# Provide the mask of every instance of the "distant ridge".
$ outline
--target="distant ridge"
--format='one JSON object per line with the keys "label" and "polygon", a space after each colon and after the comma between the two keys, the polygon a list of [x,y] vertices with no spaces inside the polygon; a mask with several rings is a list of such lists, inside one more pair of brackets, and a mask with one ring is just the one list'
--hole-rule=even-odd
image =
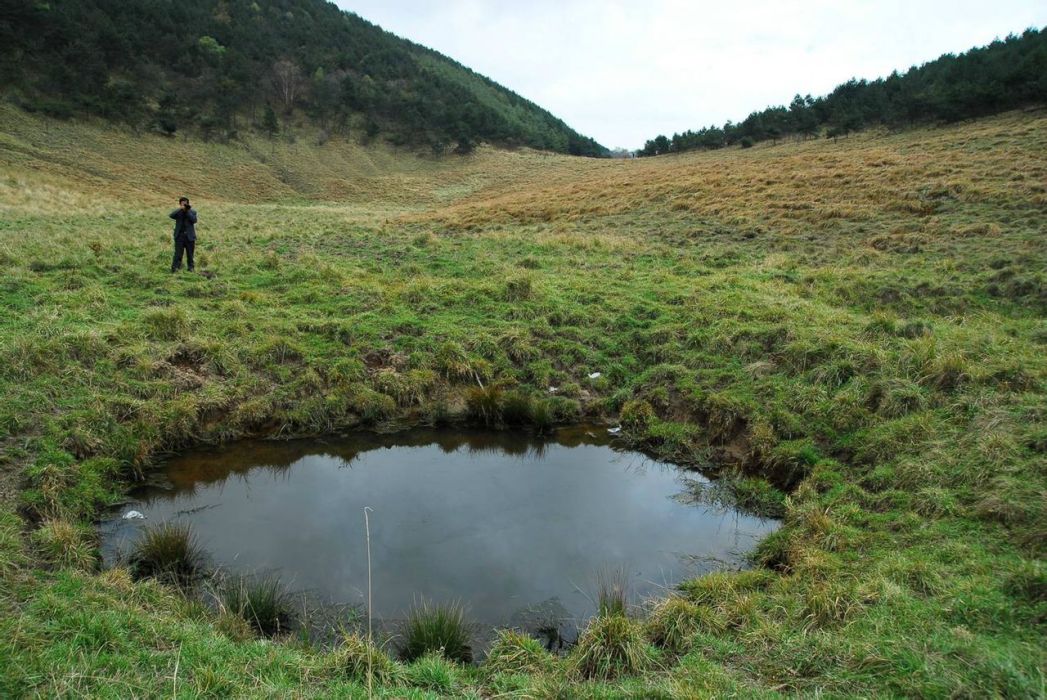
{"label": "distant ridge", "polygon": [[0,89],[6,97],[27,110],[63,118],[90,115],[166,134],[193,130],[206,138],[231,139],[243,128],[275,134],[304,121],[327,133],[350,133],[367,139],[383,138],[395,144],[470,151],[478,142],[533,148],[586,156],[607,156],[605,147],[578,133],[544,109],[437,52],[398,37],[323,0],[8,0],[0,14]]}
{"label": "distant ridge", "polygon": [[647,142],[638,155],[649,156],[700,149],[714,149],[739,144],[745,147],[764,140],[774,140],[786,136],[812,137],[822,132],[834,138],[872,126],[904,127],[922,123],[951,122],[993,114],[1027,105],[1047,104],[1047,31],[1029,29],[1019,36],[1012,35],[958,55],[946,54],[933,61],[872,81],[853,79],[836,87],[829,95],[817,98],[797,94],[789,106],[777,106],[751,113],[745,120],[674,134],[671,138],[661,135]]}

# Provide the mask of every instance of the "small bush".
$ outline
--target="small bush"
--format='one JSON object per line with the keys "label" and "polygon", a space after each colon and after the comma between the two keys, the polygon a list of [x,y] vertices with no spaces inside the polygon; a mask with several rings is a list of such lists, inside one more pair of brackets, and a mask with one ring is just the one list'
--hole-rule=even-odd
{"label": "small bush", "polygon": [[396,682],[401,674],[401,669],[385,652],[378,648],[371,642],[357,635],[349,635],[343,639],[342,644],[337,652],[348,677],[360,683],[366,683],[369,673],[373,684],[380,685],[386,685]]}
{"label": "small bush", "polygon": [[267,636],[274,636],[288,629],[293,618],[293,611],[289,596],[277,577],[268,577],[256,580],[250,580],[244,577],[238,577],[224,584],[221,593],[221,602],[227,611],[242,618],[258,633]]}
{"label": "small bush", "polygon": [[740,144],[741,148],[745,149],[752,148],[755,142],[751,137],[746,136],[740,140]]}
{"label": "small bush", "polygon": [[135,545],[130,557],[129,563],[132,574],[136,579],[153,578],[169,583],[185,587],[193,584],[203,575],[205,555],[188,525],[165,523],[160,525],[145,528],[140,539]]}
{"label": "small bush", "polygon": [[453,661],[467,663],[472,660],[472,652],[469,642],[469,634],[463,607],[456,603],[444,605],[431,604],[424,601],[410,611],[402,633],[404,639],[400,657],[408,661],[413,661],[431,653],[438,653]]}
{"label": "small bush", "polygon": [[540,641],[532,637],[513,630],[499,630],[497,638],[492,646],[484,663],[484,669],[491,674],[531,674],[551,670],[554,658],[544,647]]}
{"label": "small bush", "polygon": [[653,655],[638,623],[623,615],[611,615],[593,618],[579,640],[570,657],[572,668],[584,678],[605,680],[639,673],[653,666]]}

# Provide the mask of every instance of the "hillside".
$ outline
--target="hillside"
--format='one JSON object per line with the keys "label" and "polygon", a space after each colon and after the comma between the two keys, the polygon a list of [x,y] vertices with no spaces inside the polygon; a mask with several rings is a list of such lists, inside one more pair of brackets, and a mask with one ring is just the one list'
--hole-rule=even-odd
{"label": "hillside", "polygon": [[[685,154],[670,158],[612,161],[482,148],[470,159],[429,159],[344,138],[272,142],[260,134],[230,145],[132,135],[124,128],[41,118],[6,107],[0,147],[0,258],[5,270],[0,293],[0,466],[0,695],[366,696],[366,659],[382,670],[373,692],[383,697],[771,697],[794,693],[831,696],[1036,697],[1043,692],[1045,588],[1045,321],[1047,113],[1034,109],[952,126]],[[559,659],[519,643],[477,667],[432,658],[395,664],[352,637],[333,653],[302,635],[263,644],[230,614],[219,614],[122,568],[99,573],[92,519],[170,450],[248,435],[307,435],[352,428],[469,422],[477,396],[499,417],[510,396],[565,423],[595,417],[621,421],[628,441],[684,465],[711,465],[732,501],[785,516],[783,529],[760,544],[749,572],[724,572],[685,583],[668,602],[638,606],[616,625],[633,659],[595,671],[582,657],[604,653],[591,637]],[[170,276],[167,210],[187,190],[200,210],[199,275]]]}
{"label": "hillside", "polygon": [[828,95],[817,97],[796,95],[788,106],[774,106],[752,113],[743,120],[674,134],[671,138],[661,135],[647,142],[639,155],[651,156],[669,153],[722,148],[739,143],[747,147],[757,142],[787,137],[810,138],[824,132],[828,137],[835,138],[872,127],[909,128],[915,125],[951,123],[1047,102],[1047,31],[1031,28],[1019,35],[1013,35],[956,55],[947,54],[901,73],[895,71],[889,77],[870,80],[854,78],[838,86]]}
{"label": "hillside", "polygon": [[92,115],[169,135],[188,130],[209,139],[228,140],[247,130],[273,135],[306,119],[325,133],[353,134],[367,140],[380,136],[394,143],[467,151],[480,142],[594,156],[606,154],[605,149],[536,105],[438,53],[398,37],[323,0],[187,0],[181,3],[111,0],[58,0],[48,3],[14,0],[0,14],[0,91],[25,109],[59,117]]}

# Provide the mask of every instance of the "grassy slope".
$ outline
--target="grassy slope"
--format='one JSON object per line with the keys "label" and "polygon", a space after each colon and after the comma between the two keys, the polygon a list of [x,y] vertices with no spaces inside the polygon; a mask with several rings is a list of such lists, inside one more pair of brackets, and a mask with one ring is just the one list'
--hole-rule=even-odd
{"label": "grassy slope", "polygon": [[[564,663],[537,675],[491,677],[482,670],[412,667],[407,686],[384,693],[531,691],[538,695],[642,696],[825,691],[830,694],[1039,695],[1044,694],[1045,534],[1045,217],[1047,205],[1047,114],[1014,114],[952,128],[626,162],[601,162],[486,150],[465,161],[437,161],[345,144],[220,146],[142,138],[94,127],[41,122],[4,110],[0,140],[1,280],[0,433],[6,514],[0,525],[0,693],[80,694],[365,693],[342,674],[336,657],[293,646],[240,641],[238,630],[152,585],[130,585],[123,574],[90,575],[91,548],[76,528],[163,449],[258,431],[305,433],[391,418],[426,420],[457,412],[474,375],[543,395],[551,383],[565,389],[557,413],[623,413],[633,438],[680,459],[700,461],[712,454],[727,470],[797,486],[787,501],[786,528],[760,549],[774,576],[712,577],[685,590],[706,611],[679,655],[662,654],[663,671],[607,684],[579,684]],[[214,277],[168,276],[167,206],[183,190],[194,196],[203,222],[199,266]],[[26,538],[12,512],[17,502],[43,529]],[[767,491],[759,480],[743,482],[743,493]]]}

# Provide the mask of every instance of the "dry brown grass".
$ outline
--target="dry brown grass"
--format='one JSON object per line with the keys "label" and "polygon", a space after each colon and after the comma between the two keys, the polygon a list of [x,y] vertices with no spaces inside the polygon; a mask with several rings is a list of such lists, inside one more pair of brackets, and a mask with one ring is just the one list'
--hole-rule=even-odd
{"label": "dry brown grass", "polygon": [[538,181],[551,163],[561,167],[572,158],[524,150],[509,152],[483,147],[470,157],[437,157],[376,144],[362,146],[353,138],[333,138],[320,147],[306,131],[293,142],[247,135],[237,142],[226,144],[167,138],[152,134],[133,135],[127,130],[102,123],[65,122],[30,116],[9,106],[0,106],[0,174],[0,209],[50,214],[111,207],[119,203],[149,207],[166,204],[183,194],[211,203],[309,203],[342,204],[354,211],[361,209],[380,215],[393,215],[459,200],[490,188],[511,189],[521,182]]}
{"label": "dry brown grass", "polygon": [[[646,211],[662,214],[681,212],[736,229],[771,230],[779,234],[796,234],[844,221],[859,223],[886,218],[920,221],[921,227],[942,235],[993,235],[1006,222],[984,222],[946,226],[934,216],[943,204],[956,201],[967,204],[991,203],[997,207],[1030,202],[1047,208],[1047,112],[1041,110],[1031,113],[1015,113],[956,127],[920,129],[899,134],[867,133],[836,141],[816,140],[630,161],[551,160],[541,178],[527,187],[491,187],[489,197],[474,197],[421,217],[425,220],[461,229],[510,223],[567,222]],[[898,238],[918,231],[900,228],[887,238]]]}

